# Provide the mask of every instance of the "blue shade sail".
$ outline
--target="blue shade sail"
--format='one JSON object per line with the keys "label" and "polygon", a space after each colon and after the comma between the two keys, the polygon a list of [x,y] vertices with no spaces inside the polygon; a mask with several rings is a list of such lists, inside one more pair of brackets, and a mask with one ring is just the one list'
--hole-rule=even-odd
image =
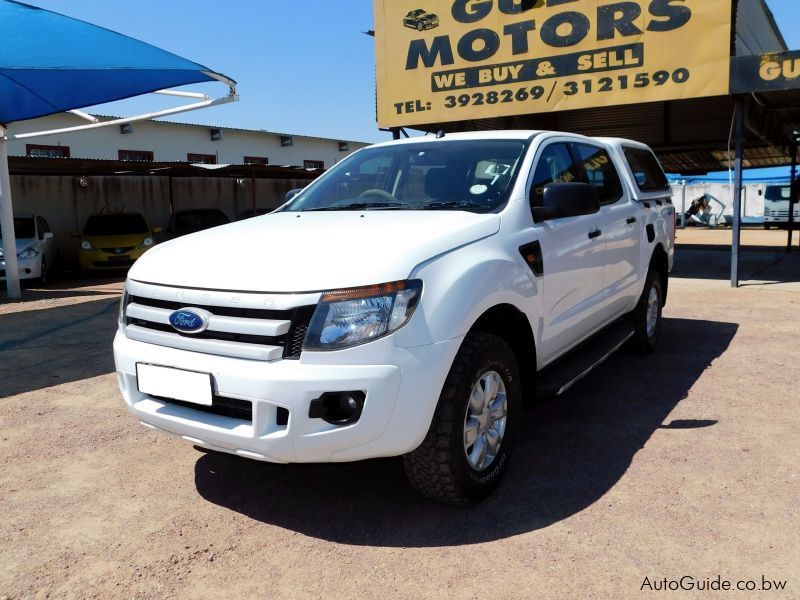
{"label": "blue shade sail", "polygon": [[0,123],[4,124],[122,99],[176,86],[221,80],[227,82],[231,81],[203,66],[133,38],[66,16],[10,0],[0,0],[0,23],[2,27],[0,38]]}

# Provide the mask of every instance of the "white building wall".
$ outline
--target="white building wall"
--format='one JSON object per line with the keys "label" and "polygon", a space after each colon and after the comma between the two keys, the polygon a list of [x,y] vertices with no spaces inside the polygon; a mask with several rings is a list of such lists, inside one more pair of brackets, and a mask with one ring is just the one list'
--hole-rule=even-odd
{"label": "white building wall", "polygon": [[[339,140],[292,135],[293,146],[281,146],[281,134],[248,130],[221,128],[222,140],[211,141],[211,126],[182,124],[159,121],[144,121],[132,124],[133,133],[122,134],[118,125],[79,132],[9,141],[9,155],[26,156],[26,144],[69,146],[71,158],[104,159],[117,160],[119,150],[151,151],[155,161],[187,161],[187,153],[216,155],[218,164],[243,164],[245,156],[266,157],[271,165],[292,165],[303,166],[306,160],[323,161],[325,168],[329,168],[354,151],[369,144],[347,140],[350,151],[339,151]],[[59,114],[34,120],[15,123],[9,127],[9,135],[49,130],[86,124],[85,120],[70,114]]]}

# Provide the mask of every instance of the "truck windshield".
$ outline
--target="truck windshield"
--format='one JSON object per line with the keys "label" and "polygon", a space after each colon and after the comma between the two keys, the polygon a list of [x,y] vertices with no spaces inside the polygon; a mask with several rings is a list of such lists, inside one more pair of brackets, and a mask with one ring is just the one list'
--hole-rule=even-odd
{"label": "truck windshield", "polygon": [[790,198],[790,186],[767,186],[765,193],[765,200],[770,201],[788,201]]}
{"label": "truck windshield", "polygon": [[527,146],[527,141],[511,140],[437,140],[417,143],[409,143],[368,148],[348,157],[321,177],[318,181],[295,197],[283,210],[289,212],[365,210],[463,210],[482,213],[495,211],[507,202]]}

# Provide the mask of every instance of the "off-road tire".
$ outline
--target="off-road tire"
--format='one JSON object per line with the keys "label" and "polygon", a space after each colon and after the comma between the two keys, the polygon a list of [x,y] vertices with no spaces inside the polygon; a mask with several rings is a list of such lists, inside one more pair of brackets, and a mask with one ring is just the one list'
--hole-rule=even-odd
{"label": "off-road tire", "polygon": [[[433,500],[456,505],[468,505],[482,500],[498,485],[507,468],[513,449],[520,416],[521,397],[518,368],[514,354],[509,346],[503,339],[489,333],[473,332],[466,337],[454,360],[445,382],[427,435],[419,447],[403,457],[405,472],[410,484],[423,495]],[[470,394],[480,377],[490,371],[494,371],[502,377],[507,399],[507,416],[505,432],[494,460],[482,471],[475,470],[468,462],[464,446],[464,425]]]}
{"label": "off-road tire", "polygon": [[[659,272],[649,268],[643,292],[635,309],[627,317],[634,328],[634,334],[627,346],[630,351],[636,354],[645,355],[652,353],[656,347],[660,336],[662,324],[663,290],[662,281]],[[648,306],[651,292],[654,288],[658,296],[657,319],[654,331],[648,333]]]}

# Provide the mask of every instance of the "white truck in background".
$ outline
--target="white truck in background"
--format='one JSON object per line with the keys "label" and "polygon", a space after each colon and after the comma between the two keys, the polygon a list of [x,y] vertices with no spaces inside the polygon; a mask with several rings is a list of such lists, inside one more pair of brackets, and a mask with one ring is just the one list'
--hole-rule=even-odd
{"label": "white truck in background", "polygon": [[466,504],[485,498],[505,474],[520,428],[520,405],[535,396],[559,395],[626,343],[640,353],[652,352],[658,341],[674,251],[675,213],[667,180],[651,149],[636,142],[543,131],[504,131],[440,135],[379,144],[353,153],[273,213],[193,234],[155,247],[133,265],[125,285],[114,349],[119,384],[126,404],[143,425],[179,436],[199,448],[270,462],[333,462],[403,455],[408,480],[421,494],[447,503]]}
{"label": "white truck in background", "polygon": [[[773,227],[788,227],[791,193],[791,185],[772,185],[765,188],[764,195],[764,229],[770,229]],[[795,200],[793,214],[793,224],[800,224],[800,204]]]}

